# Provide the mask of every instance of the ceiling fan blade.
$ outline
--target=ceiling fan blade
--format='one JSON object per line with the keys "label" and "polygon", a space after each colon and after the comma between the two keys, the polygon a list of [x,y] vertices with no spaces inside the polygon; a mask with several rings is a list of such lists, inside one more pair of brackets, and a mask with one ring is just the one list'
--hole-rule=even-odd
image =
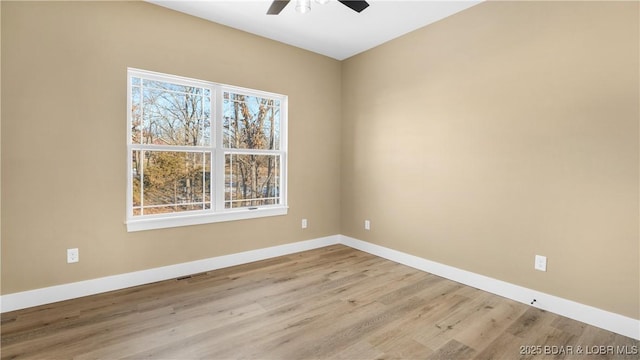
{"label": "ceiling fan blade", "polygon": [[365,1],[345,0],[339,0],[339,2],[359,13],[365,9],[370,5]]}
{"label": "ceiling fan blade", "polygon": [[291,0],[274,0],[269,8],[267,12],[268,15],[278,15],[290,1]]}

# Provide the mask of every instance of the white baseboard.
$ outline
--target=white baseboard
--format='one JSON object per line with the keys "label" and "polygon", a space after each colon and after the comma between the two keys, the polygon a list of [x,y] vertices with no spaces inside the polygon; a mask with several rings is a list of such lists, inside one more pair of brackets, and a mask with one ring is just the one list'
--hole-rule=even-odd
{"label": "white baseboard", "polygon": [[345,236],[340,235],[340,243],[359,250],[430,273],[485,291],[522,303],[530,305],[533,299],[537,300],[532,306],[588,324],[632,338],[640,340],[640,320],[635,319],[569,300],[530,289],[432,261],[378,245]]}
{"label": "white baseboard", "polygon": [[49,287],[4,295],[0,296],[0,312],[7,312],[106,292],[194,274],[271,258],[331,245],[338,243],[340,237],[337,235],[254,250],[184,263],[145,270]]}
{"label": "white baseboard", "polygon": [[427,272],[522,303],[529,304],[536,299],[533,306],[579,321],[629,337],[640,340],[640,320],[635,319],[509,283],[432,261],[412,255],[342,235],[335,235],[326,237],[260,249],[173,265],[50,287],[15,293],[0,296],[0,312],[7,312],[140,285],[252,262],[332,245],[339,243],[383,258]]}

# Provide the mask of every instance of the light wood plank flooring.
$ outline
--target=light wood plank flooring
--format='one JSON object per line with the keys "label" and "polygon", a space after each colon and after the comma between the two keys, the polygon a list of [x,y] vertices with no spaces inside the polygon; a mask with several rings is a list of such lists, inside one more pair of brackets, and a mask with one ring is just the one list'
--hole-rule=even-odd
{"label": "light wood plank flooring", "polygon": [[340,245],[328,247],[192,276],[3,314],[1,318],[1,359],[26,358],[51,359],[189,359],[193,358],[220,359],[528,359],[536,358],[599,359],[638,359],[638,341],[590,326],[466,286]]}

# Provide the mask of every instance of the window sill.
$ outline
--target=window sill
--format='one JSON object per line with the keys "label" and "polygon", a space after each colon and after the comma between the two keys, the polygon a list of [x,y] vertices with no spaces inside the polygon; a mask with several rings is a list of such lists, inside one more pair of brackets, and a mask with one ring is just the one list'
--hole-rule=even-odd
{"label": "window sill", "polygon": [[213,214],[211,213],[202,213],[179,215],[138,218],[126,220],[127,232],[132,232],[148,230],[168,228],[204,224],[231,221],[274,216],[286,215],[288,211],[288,207],[284,206],[270,207],[252,209],[248,209],[232,210]]}

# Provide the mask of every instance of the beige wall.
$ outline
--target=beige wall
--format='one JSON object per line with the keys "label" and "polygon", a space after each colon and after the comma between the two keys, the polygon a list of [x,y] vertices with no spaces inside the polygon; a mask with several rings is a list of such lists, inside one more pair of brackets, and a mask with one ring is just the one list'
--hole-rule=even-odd
{"label": "beige wall", "polygon": [[[339,184],[340,140],[336,133],[340,119],[340,65],[338,61],[145,3],[137,2],[95,3],[80,2],[16,3],[2,1],[2,228],[2,294],[111,275],[320,237],[339,233]],[[289,214],[284,216],[127,234],[125,226],[126,146],[126,67],[134,67],[285,94],[289,95]],[[80,263],[66,265],[66,248],[80,248]],[[304,216],[309,219],[309,228],[303,231],[299,223]]]}
{"label": "beige wall", "polygon": [[[0,142],[0,271],[1,273],[2,255],[2,245],[1,247],[2,239],[2,221],[1,223],[2,215],[2,198],[1,194],[2,184],[2,168],[1,163],[2,155],[2,151],[1,140]],[[2,98],[1,91],[2,87],[0,84],[0,140],[2,139],[2,115],[1,117],[2,109]],[[2,28],[2,2],[0,2],[0,40],[2,35]],[[2,67],[2,48],[0,45],[0,70]],[[2,277],[0,273],[0,293],[1,295],[2,283]],[[0,83],[2,83],[1,76],[1,70],[0,73]]]}
{"label": "beige wall", "polygon": [[[639,7],[637,3],[485,3],[345,61],[340,62],[145,3],[17,3],[2,1],[2,223],[2,294],[139,270],[340,233],[635,318],[640,318],[639,179]],[[289,216],[132,233],[125,230],[126,70],[129,66],[287,94],[290,100]],[[548,273],[533,271],[534,254],[549,256]],[[65,249],[79,246],[81,262],[69,265],[65,261]],[[364,218],[372,220],[372,231],[361,230]],[[300,218],[310,220],[310,229],[300,230]]]}
{"label": "beige wall", "polygon": [[[482,4],[343,62],[343,90],[342,234],[635,318],[640,318],[639,203],[639,8],[638,2],[614,3],[600,2],[494,2]],[[548,272],[538,272],[533,268],[535,254],[548,256]],[[363,231],[363,219],[371,219],[372,231]]]}

